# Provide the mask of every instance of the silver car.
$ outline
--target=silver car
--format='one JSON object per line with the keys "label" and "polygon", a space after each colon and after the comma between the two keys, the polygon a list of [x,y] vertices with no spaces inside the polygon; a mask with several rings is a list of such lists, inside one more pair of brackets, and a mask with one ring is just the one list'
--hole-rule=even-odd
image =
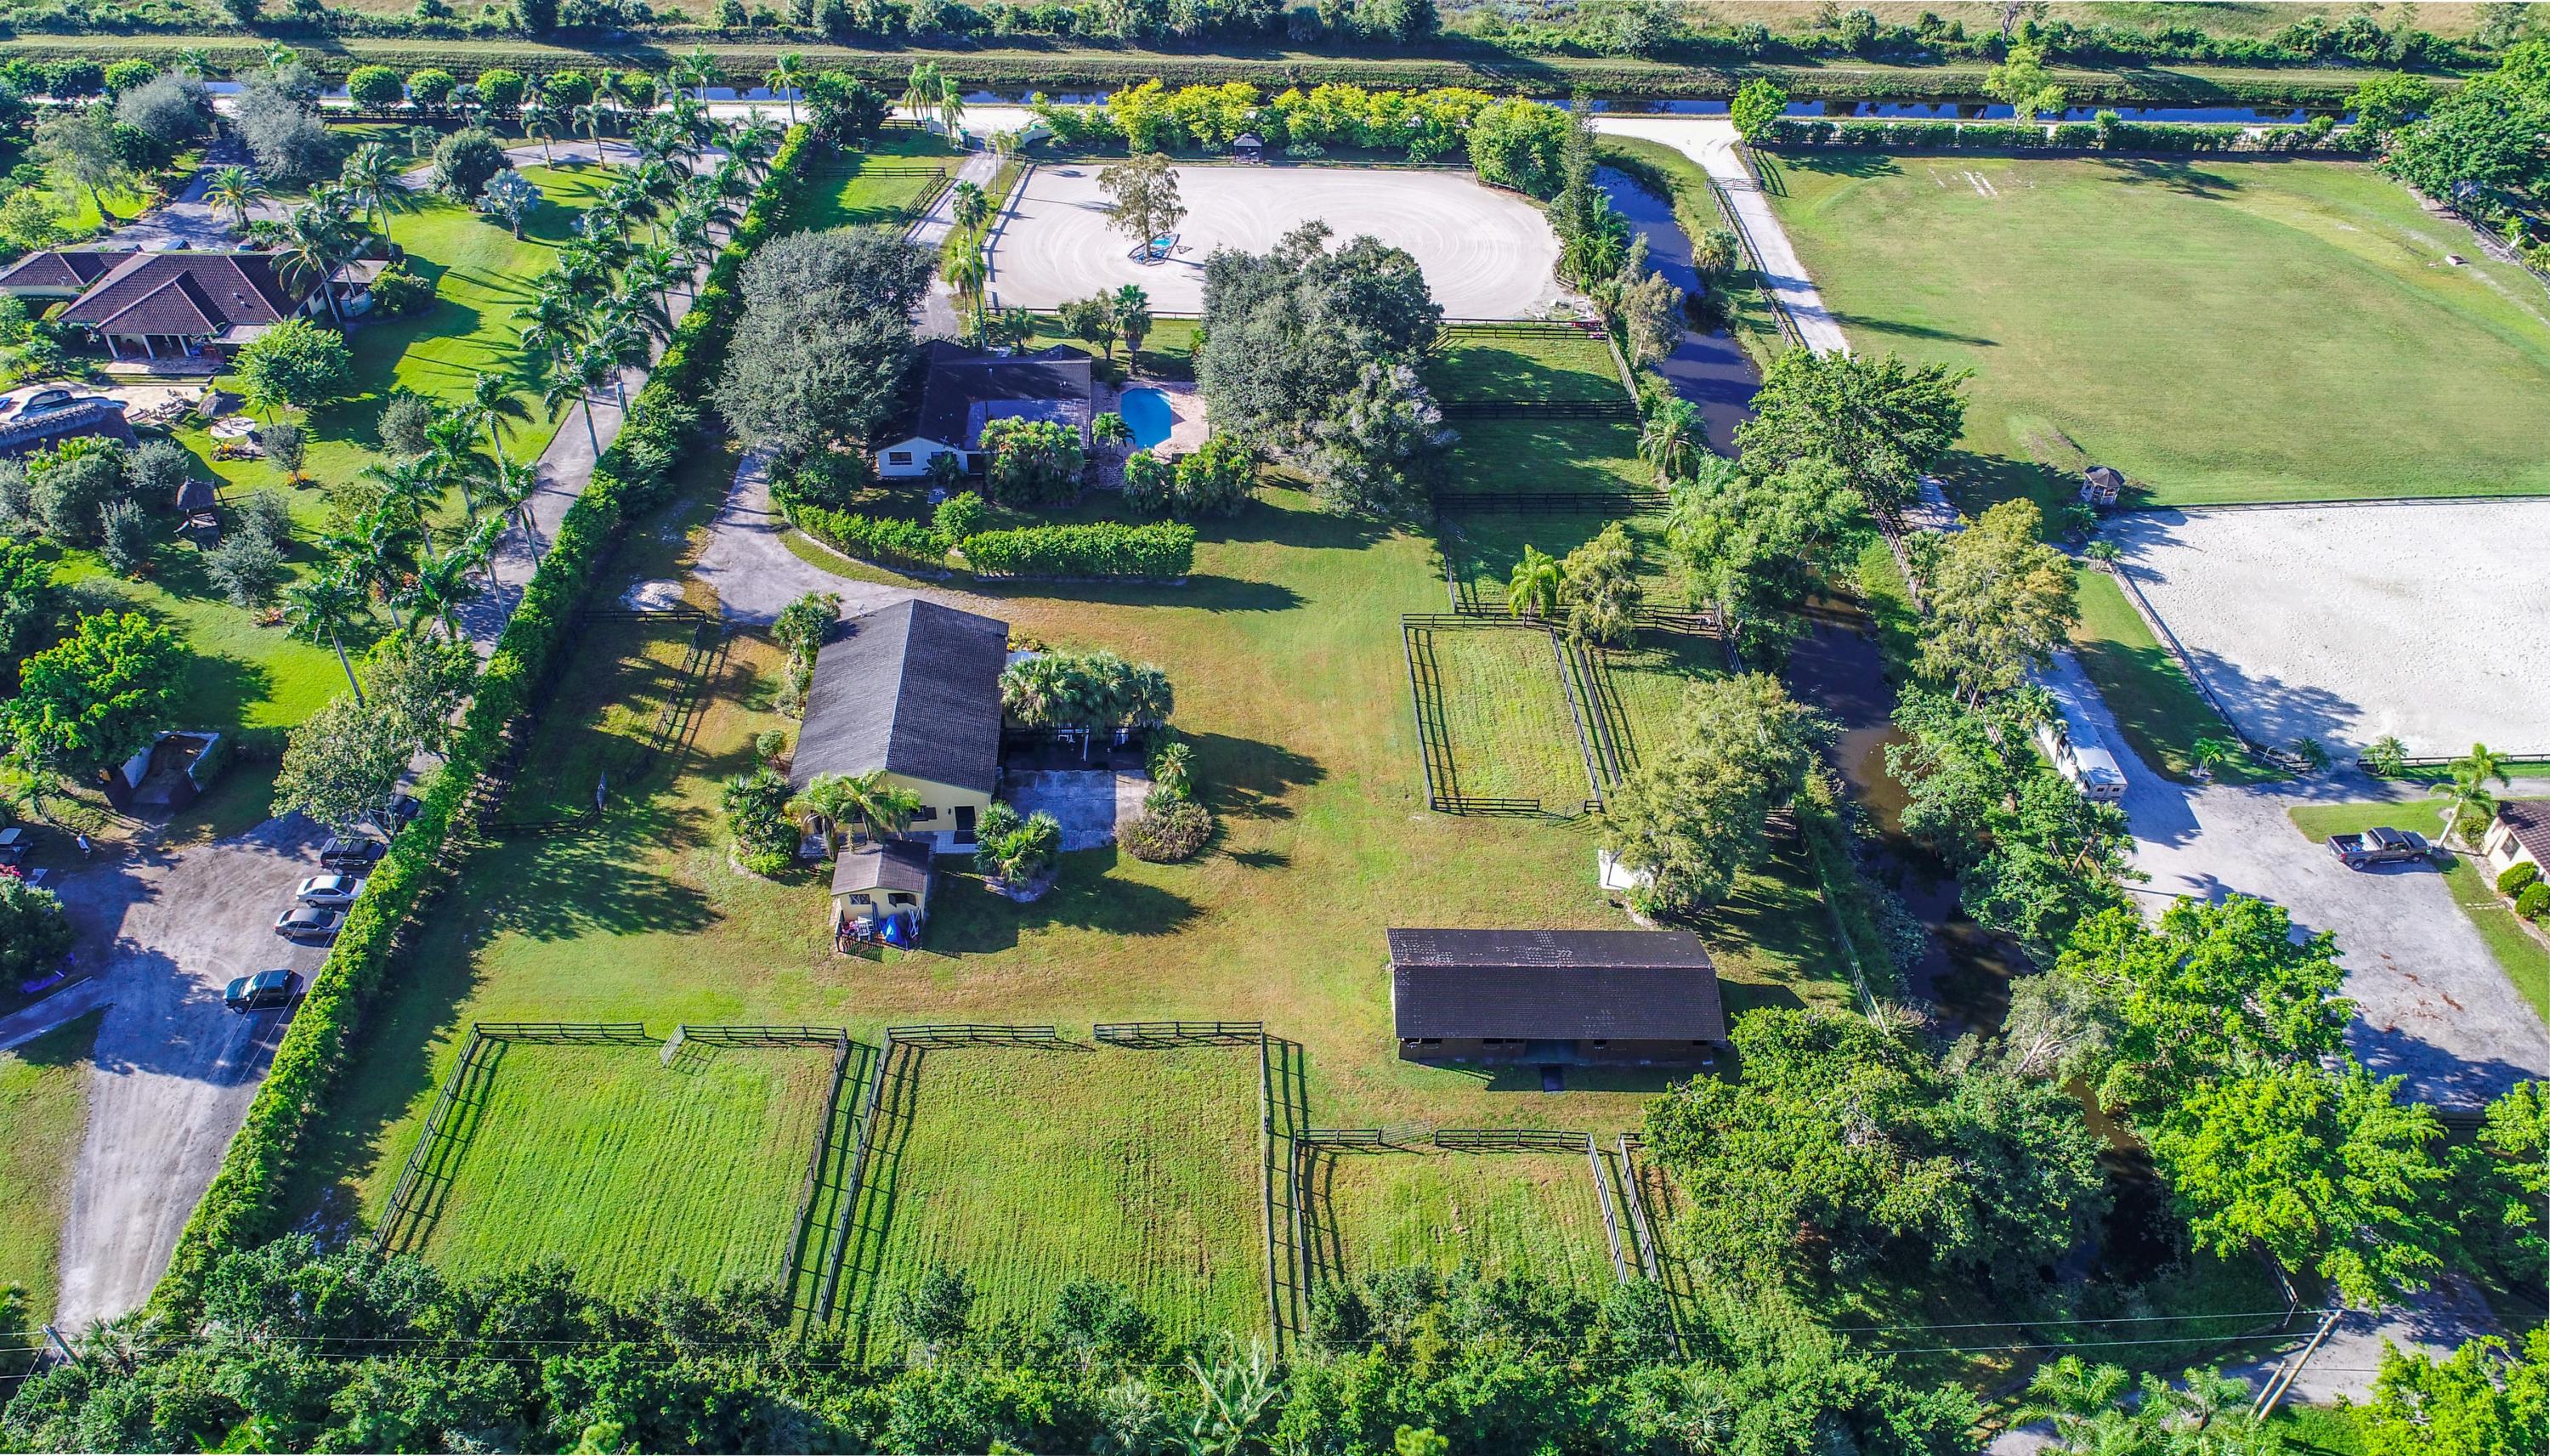
{"label": "silver car", "polygon": [[279,935],[292,940],[315,939],[332,939],[344,922],[345,918],[342,912],[304,905],[287,910],[275,922],[275,931]]}
{"label": "silver car", "polygon": [[302,881],[296,889],[295,899],[303,905],[338,908],[350,905],[358,895],[366,882],[363,877],[335,873],[312,876]]}

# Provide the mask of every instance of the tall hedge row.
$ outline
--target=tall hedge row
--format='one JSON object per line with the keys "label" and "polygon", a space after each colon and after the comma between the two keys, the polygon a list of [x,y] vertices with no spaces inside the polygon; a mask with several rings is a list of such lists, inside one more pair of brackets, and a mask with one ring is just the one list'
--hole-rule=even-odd
{"label": "tall hedge row", "polygon": [[2248,126],[2237,124],[2100,122],[2028,123],[2012,121],[1780,119],[1761,144],[1773,149],[1958,150],[1995,151],[2179,153],[2234,152],[2253,153],[2344,152],[2355,149],[2351,131],[2333,131],[2323,126]]}
{"label": "tall hedge row", "polygon": [[808,140],[803,128],[791,130],[741,223],[627,414],[622,431],[569,510],[481,674],[447,758],[420,787],[421,811],[380,861],[309,990],[228,1153],[181,1234],[150,1306],[153,1315],[182,1316],[197,1307],[203,1282],[222,1255],[275,1236],[279,1189],[345,1068],[361,1018],[379,991],[406,924],[441,880],[455,819],[537,685],[543,682],[568,626],[628,519],[664,499],[670,470],[699,420],[697,408],[722,360],[739,304],[735,279],[743,259],[763,241],[786,229],[799,204]]}
{"label": "tall hedge row", "polygon": [[1100,523],[1079,525],[1048,525],[983,533],[968,536],[957,547],[975,573],[987,577],[1108,578],[1175,579],[1188,575],[1192,568],[1196,534],[1192,527],[1168,522],[1133,526]]}
{"label": "tall hedge row", "polygon": [[945,535],[929,525],[901,518],[868,516],[802,503],[784,508],[786,516],[800,529],[851,556],[884,564],[943,569],[950,542]]}

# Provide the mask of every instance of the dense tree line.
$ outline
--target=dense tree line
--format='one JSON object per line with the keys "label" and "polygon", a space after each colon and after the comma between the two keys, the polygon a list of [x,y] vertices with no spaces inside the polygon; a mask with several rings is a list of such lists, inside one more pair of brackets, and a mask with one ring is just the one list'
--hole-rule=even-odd
{"label": "dense tree line", "polygon": [[1960,1390],[1922,1387],[1809,1321],[1783,1300],[1705,1297],[1678,1331],[1657,1287],[1639,1282],[1593,1295],[1534,1281],[1405,1269],[1324,1288],[1308,1346],[1287,1362],[1225,1335],[1171,1339],[1116,1287],[1074,1280],[1032,1319],[989,1315],[962,1271],[934,1270],[890,1293],[866,1353],[847,1329],[794,1334],[786,1299],[763,1285],[695,1292],[675,1282],[620,1302],[599,1297],[554,1263],[454,1283],[417,1257],[323,1251],[302,1234],[223,1259],[207,1281],[202,1315],[184,1326],[103,1325],[80,1341],[81,1358],[29,1380],[0,1417],[0,1442],[21,1450],[529,1450],[1219,1451],[1705,1452],[1735,1456],[1940,1456],[1964,1450],[1976,1404]]}

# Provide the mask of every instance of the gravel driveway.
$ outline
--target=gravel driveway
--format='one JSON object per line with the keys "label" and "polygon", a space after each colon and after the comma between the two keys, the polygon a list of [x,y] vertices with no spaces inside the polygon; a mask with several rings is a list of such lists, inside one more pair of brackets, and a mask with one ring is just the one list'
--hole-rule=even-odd
{"label": "gravel driveway", "polygon": [[2438,872],[2422,866],[2352,872],[2294,826],[2287,812],[2296,805],[2421,797],[2397,785],[2344,771],[2289,784],[2192,787],[2170,783],[2134,757],[2093,687],[2067,654],[2057,664],[2130,781],[2125,806],[2136,840],[2135,864],[2152,878],[2140,889],[2146,897],[2251,895],[2287,906],[2299,927],[2334,931],[2359,1015],[2348,1039],[2360,1061],[2380,1075],[2405,1075],[2408,1096],[2446,1106],[2474,1107],[2492,1100],[2519,1079],[2550,1077],[2550,1032],[2502,972]]}
{"label": "gravel driveway", "polygon": [[60,879],[57,889],[82,936],[76,951],[111,1000],[98,1034],[90,1077],[91,1114],[62,1230],[56,1322],[69,1330],[140,1307],[157,1280],[185,1221],[220,1163],[283,1031],[284,1014],[234,1015],[221,1004],[222,988],[233,977],[281,966],[310,975],[325,957],[322,947],[289,945],[270,929],[298,878],[315,872],[323,829],[298,817],[266,823],[237,837],[173,853],[146,847],[117,861],[87,864]]}

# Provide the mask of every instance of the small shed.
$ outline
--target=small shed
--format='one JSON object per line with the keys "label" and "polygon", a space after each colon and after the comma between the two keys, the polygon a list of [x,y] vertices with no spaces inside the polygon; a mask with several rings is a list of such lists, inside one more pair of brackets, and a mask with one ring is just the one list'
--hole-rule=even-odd
{"label": "small shed", "polygon": [[2127,481],[2120,471],[2107,465],[2093,465],[2084,472],[2080,498],[2095,509],[2113,510]]}
{"label": "small shed", "polygon": [[1724,1016],[1715,967],[1699,937],[1684,931],[1392,928],[1388,931],[1395,1025],[1402,1059],[1424,1062],[1685,1065],[1709,1061],[1725,1036]]}
{"label": "small shed", "polygon": [[1244,133],[1233,140],[1231,150],[1235,160],[1243,162],[1261,162],[1264,158],[1264,146],[1262,138],[1253,133]]}
{"label": "small shed", "polygon": [[901,917],[903,933],[913,939],[928,917],[932,871],[931,845],[925,840],[866,841],[849,847],[837,857],[831,890],[835,937],[848,941],[892,936],[894,928],[889,922]]}

